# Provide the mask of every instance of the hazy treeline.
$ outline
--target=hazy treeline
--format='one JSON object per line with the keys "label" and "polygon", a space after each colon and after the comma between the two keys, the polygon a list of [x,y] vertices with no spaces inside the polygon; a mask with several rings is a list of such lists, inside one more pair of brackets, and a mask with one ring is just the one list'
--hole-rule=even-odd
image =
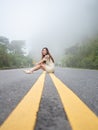
{"label": "hazy treeline", "polygon": [[63,60],[63,65],[69,67],[84,68],[94,69],[98,69],[98,38],[94,39],[96,40],[90,40],[85,43],[77,44],[65,50],[65,58]]}
{"label": "hazy treeline", "polygon": [[30,55],[26,55],[25,48],[24,49],[25,45],[25,41],[19,40],[14,40],[10,42],[9,43],[9,39],[5,37],[0,36],[0,68],[17,68],[26,67],[30,67],[32,64],[32,59],[28,56]]}

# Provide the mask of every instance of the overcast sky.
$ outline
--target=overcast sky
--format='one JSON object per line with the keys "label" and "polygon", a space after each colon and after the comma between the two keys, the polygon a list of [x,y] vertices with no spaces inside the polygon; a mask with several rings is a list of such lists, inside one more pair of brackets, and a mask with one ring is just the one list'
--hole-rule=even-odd
{"label": "overcast sky", "polygon": [[0,0],[0,36],[4,36],[9,38],[11,40],[26,40],[27,44],[27,49],[32,49],[32,53],[35,55],[40,55],[40,53],[41,49],[45,46],[47,46],[55,57],[59,57],[63,53],[65,48],[69,47],[74,44],[85,40],[91,37],[97,33],[98,33],[98,0]]}

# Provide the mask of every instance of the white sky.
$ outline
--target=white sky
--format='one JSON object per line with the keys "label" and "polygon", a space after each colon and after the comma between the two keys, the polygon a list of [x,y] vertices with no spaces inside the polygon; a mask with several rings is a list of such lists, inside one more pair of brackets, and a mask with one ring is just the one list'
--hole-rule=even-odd
{"label": "white sky", "polygon": [[11,40],[26,40],[27,44],[27,48],[30,49],[32,48],[32,52],[34,56],[45,46],[49,47],[49,48],[55,56],[60,56],[64,50],[66,48],[74,44],[90,37],[95,34],[98,33],[98,0],[0,0],[0,36],[4,36],[9,38]]}

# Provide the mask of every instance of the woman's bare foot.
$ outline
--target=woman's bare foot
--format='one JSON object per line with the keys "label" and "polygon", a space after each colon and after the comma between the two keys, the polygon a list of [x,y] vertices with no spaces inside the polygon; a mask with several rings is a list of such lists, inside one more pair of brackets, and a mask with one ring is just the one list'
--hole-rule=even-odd
{"label": "woman's bare foot", "polygon": [[32,74],[33,72],[29,70],[22,70],[27,74]]}

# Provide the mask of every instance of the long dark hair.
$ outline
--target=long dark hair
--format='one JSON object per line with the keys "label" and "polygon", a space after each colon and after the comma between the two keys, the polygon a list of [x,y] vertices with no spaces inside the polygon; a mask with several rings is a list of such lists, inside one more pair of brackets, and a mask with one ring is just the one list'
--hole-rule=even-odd
{"label": "long dark hair", "polygon": [[[48,57],[51,58],[51,59],[54,63],[54,60],[47,47],[45,47],[41,50],[44,51],[42,50],[46,49],[47,53],[45,54],[50,56]],[[46,56],[44,55],[42,55],[42,59]]]}

